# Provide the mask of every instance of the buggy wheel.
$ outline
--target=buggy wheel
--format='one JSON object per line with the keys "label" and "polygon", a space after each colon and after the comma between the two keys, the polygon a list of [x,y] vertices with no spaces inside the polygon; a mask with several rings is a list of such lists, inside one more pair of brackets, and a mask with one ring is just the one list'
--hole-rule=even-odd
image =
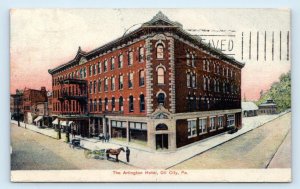
{"label": "buggy wheel", "polygon": [[92,151],[88,150],[84,150],[84,154],[87,159],[90,159],[92,156]]}

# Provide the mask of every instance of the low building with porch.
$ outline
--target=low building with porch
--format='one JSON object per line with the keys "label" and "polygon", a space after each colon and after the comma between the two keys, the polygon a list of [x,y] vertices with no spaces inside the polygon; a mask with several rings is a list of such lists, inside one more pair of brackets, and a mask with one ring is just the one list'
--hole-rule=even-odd
{"label": "low building with porch", "polygon": [[279,113],[277,111],[277,105],[274,100],[270,99],[264,102],[259,105],[259,114],[262,115],[270,115]]}
{"label": "low building with porch", "polygon": [[258,114],[258,106],[253,102],[242,102],[242,112],[244,117],[248,117],[257,116]]}

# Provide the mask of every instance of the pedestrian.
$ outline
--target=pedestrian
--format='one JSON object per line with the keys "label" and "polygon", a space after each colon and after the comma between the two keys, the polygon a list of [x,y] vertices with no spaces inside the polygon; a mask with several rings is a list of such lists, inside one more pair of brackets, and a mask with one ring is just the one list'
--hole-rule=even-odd
{"label": "pedestrian", "polygon": [[108,143],[110,139],[110,135],[108,135],[107,137],[107,141]]}
{"label": "pedestrian", "polygon": [[126,159],[129,164],[130,149],[127,147],[126,148]]}
{"label": "pedestrian", "polygon": [[73,129],[72,132],[72,138],[75,138],[75,129]]}
{"label": "pedestrian", "polygon": [[102,138],[104,138],[104,142],[107,142],[107,136],[106,135]]}

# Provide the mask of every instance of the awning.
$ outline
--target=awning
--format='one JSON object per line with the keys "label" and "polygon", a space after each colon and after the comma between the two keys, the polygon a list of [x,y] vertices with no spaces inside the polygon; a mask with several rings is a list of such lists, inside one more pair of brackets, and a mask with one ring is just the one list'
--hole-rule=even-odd
{"label": "awning", "polygon": [[58,125],[58,119],[56,119],[51,123],[57,125]]}
{"label": "awning", "polygon": [[41,120],[42,118],[43,120],[43,116],[39,116],[33,121],[36,122],[37,122]]}
{"label": "awning", "polygon": [[67,125],[66,121],[60,121],[60,125],[63,126],[67,126]]}

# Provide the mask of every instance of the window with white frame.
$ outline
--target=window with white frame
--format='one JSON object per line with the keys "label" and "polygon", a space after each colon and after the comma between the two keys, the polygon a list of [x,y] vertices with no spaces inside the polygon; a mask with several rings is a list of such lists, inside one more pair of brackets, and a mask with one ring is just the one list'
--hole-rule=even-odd
{"label": "window with white frame", "polygon": [[104,80],[104,91],[108,91],[108,79],[106,77]]}
{"label": "window with white frame", "polygon": [[192,137],[197,136],[196,127],[196,119],[194,120],[188,120],[188,138]]}
{"label": "window with white frame", "polygon": [[191,74],[189,73],[187,73],[187,87],[190,88],[191,86]]}
{"label": "window with white frame", "polygon": [[123,56],[121,53],[118,57],[118,68],[122,68],[123,66]]}
{"label": "window with white frame", "polygon": [[187,65],[190,65],[190,54],[191,53],[187,52],[186,57],[186,61]]}
{"label": "window with white frame", "polygon": [[108,67],[107,69],[108,64],[107,66],[107,60],[105,60],[104,63],[104,72],[107,72]]}
{"label": "window with white frame", "polygon": [[101,92],[102,84],[100,78],[98,81],[98,92]]}
{"label": "window with white frame", "polygon": [[218,116],[218,128],[221,128],[219,129],[223,128],[223,122],[224,116]]}
{"label": "window with white frame", "polygon": [[111,80],[111,90],[114,91],[115,89],[115,77],[112,77]]}
{"label": "window with white frame", "polygon": [[193,74],[192,77],[192,87],[195,88],[196,88],[196,74]]}
{"label": "window with white frame", "polygon": [[164,69],[161,67],[160,66],[157,70],[157,76],[158,84],[164,84]]}
{"label": "window with white frame", "polygon": [[119,78],[119,88],[120,90],[123,89],[123,75],[120,75]]}
{"label": "window with white frame", "polygon": [[235,126],[235,118],[234,114],[228,114],[227,117],[227,127],[231,127]]}
{"label": "window with white frame", "polygon": [[203,90],[206,91],[207,89],[206,77],[203,77]]}
{"label": "window with white frame", "polygon": [[128,54],[128,65],[132,65],[133,63],[133,51],[129,51]]}
{"label": "window with white frame", "polygon": [[115,58],[113,56],[111,59],[111,70],[114,70],[115,66]]}
{"label": "window with white frame", "polygon": [[216,117],[210,117],[210,129],[211,131],[216,129],[215,118]]}
{"label": "window with white frame", "polygon": [[139,47],[139,52],[138,50],[139,54],[139,58],[138,56],[139,62],[142,62],[144,58],[144,48],[143,47]]}
{"label": "window with white frame", "polygon": [[132,88],[133,86],[133,73],[129,73],[128,76],[128,88]]}
{"label": "window with white frame", "polygon": [[98,65],[98,74],[102,73],[101,72],[101,62],[99,62]]}
{"label": "window with white frame", "polygon": [[206,133],[207,127],[207,118],[200,118],[199,121],[199,134],[201,134]]}
{"label": "window with white frame", "polygon": [[204,58],[203,63],[203,71],[206,71],[206,60]]}
{"label": "window with white frame", "polygon": [[195,55],[193,54],[191,55],[192,59],[192,65],[194,68],[195,64]]}
{"label": "window with white frame", "polygon": [[158,44],[156,48],[157,53],[156,51],[157,55],[157,59],[163,59],[164,57],[164,48],[162,44]]}

